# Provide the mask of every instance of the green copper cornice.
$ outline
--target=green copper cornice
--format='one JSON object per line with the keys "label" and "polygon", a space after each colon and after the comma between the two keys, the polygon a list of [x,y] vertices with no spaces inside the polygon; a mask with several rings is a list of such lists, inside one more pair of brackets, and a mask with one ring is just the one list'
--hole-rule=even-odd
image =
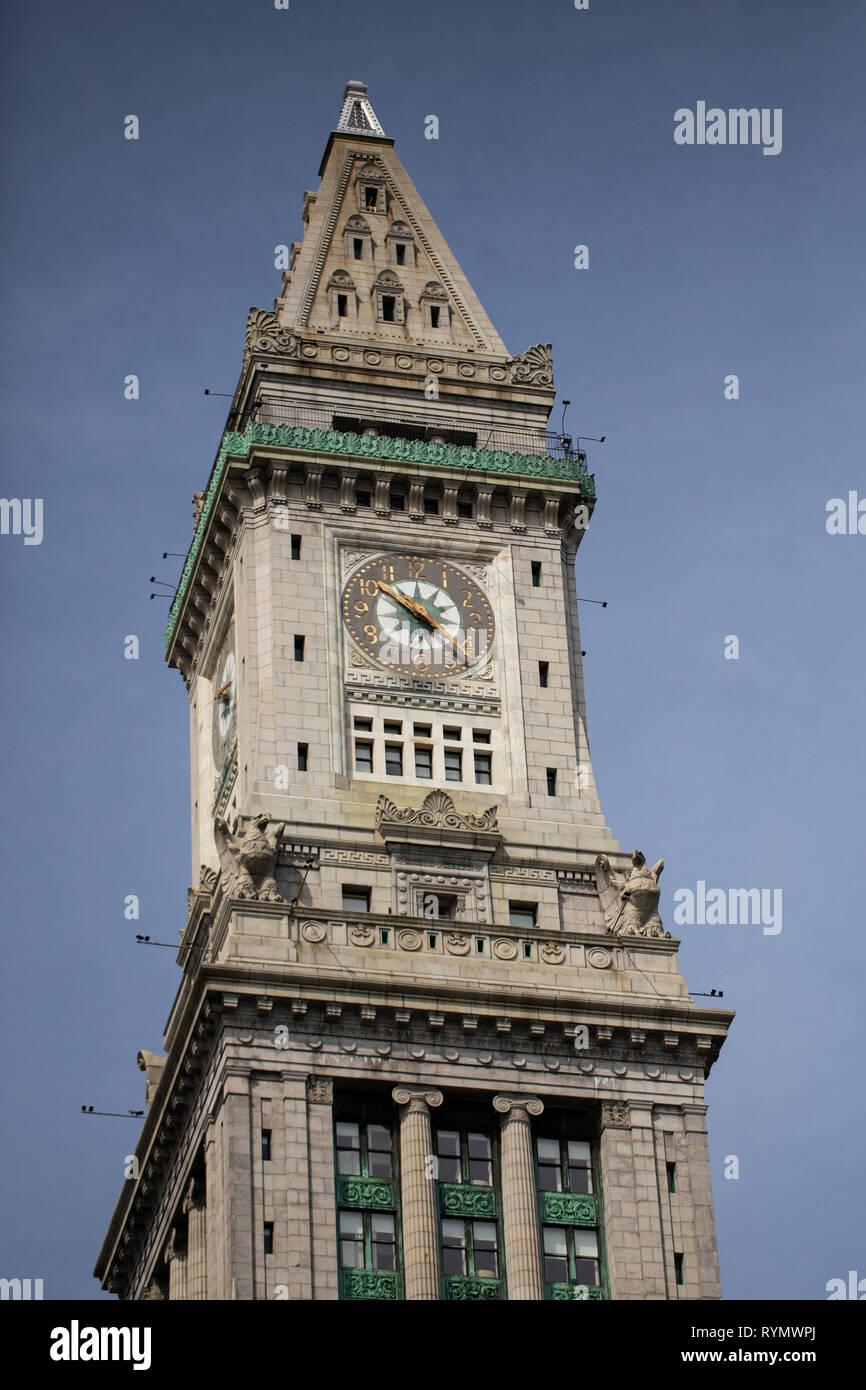
{"label": "green copper cornice", "polygon": [[169,615],[165,643],[168,651],[211,517],[229,457],[247,457],[254,446],[266,446],[304,450],[320,455],[402,461],[458,469],[567,481],[578,484],[581,496],[595,498],[594,476],[581,471],[578,459],[555,459],[548,456],[491,450],[381,436],[364,435],[282,424],[253,422],[242,433],[228,432],[224,435],[204,499],[194,537]]}

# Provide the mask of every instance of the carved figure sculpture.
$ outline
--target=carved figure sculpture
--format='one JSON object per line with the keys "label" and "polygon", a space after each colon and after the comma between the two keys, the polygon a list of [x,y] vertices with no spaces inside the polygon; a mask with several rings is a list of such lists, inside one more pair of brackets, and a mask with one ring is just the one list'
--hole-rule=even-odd
{"label": "carved figure sculpture", "polygon": [[670,933],[664,930],[658,912],[660,892],[658,881],[665,865],[662,859],[652,868],[648,868],[644,855],[635,849],[631,854],[632,868],[627,875],[611,869],[607,855],[598,855],[595,864],[595,876],[601,902],[607,922],[607,932],[617,935],[636,935],[645,937],[670,938]]}
{"label": "carved figure sculpture", "polygon": [[242,834],[237,831],[233,834],[222,816],[215,818],[214,834],[226,891],[231,897],[269,902],[285,902],[284,898],[278,892],[274,874],[279,843],[285,823],[271,823],[267,815],[262,814],[249,818],[242,818],[249,822]]}

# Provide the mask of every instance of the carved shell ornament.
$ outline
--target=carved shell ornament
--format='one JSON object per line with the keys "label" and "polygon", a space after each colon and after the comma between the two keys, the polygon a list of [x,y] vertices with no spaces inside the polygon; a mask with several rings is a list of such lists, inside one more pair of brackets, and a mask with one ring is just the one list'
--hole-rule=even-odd
{"label": "carved shell ornament", "polygon": [[290,329],[280,327],[275,313],[251,307],[249,314],[246,331],[244,355],[246,359],[251,353],[297,355],[301,339]]}
{"label": "carved shell ornament", "polygon": [[511,369],[511,378],[513,382],[531,385],[553,386],[552,344],[538,344],[528,349],[522,354],[508,359],[507,364]]}
{"label": "carved shell ornament", "polygon": [[421,808],[399,807],[384,795],[380,795],[377,807],[377,827],[384,823],[394,823],[425,828],[444,828],[456,830],[496,831],[498,827],[498,806],[491,806],[479,816],[459,814],[450,796],[440,790],[434,790],[426,796]]}

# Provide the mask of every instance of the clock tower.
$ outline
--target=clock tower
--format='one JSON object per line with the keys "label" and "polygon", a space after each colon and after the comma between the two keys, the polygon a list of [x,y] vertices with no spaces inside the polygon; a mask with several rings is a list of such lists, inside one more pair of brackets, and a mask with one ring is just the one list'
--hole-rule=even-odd
{"label": "clock tower", "polygon": [[546,428],[555,393],[549,344],[509,354],[383,131],[361,83],[350,82],[273,309],[249,311],[241,375],[206,491],[197,495],[194,536],[170,613],[165,652],[190,692],[192,887],[178,957],[182,975],[159,1054],[141,1052],[149,1107],[137,1150],[139,1177],[126,1181],[96,1267],[104,1286],[127,1299],[711,1299],[720,1297],[702,1086],[732,1016],[693,1005],[657,910],[661,867],[619,850],[600,809],[589,753],[575,578],[576,555],[596,498],[584,456]]}

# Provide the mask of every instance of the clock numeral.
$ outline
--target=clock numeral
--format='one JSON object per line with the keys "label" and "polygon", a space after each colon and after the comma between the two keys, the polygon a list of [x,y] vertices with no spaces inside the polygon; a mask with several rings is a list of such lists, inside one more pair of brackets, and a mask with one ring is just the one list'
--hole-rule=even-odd
{"label": "clock numeral", "polygon": [[353,605],[355,613],[359,615],[369,612],[369,606],[366,602],[358,600]]}
{"label": "clock numeral", "polygon": [[447,573],[445,568],[443,565],[442,572],[442,584],[443,588],[447,590],[448,584]]}
{"label": "clock numeral", "polygon": [[378,582],[373,579],[362,581],[361,590],[369,596],[375,597],[379,591]]}
{"label": "clock numeral", "polygon": [[377,635],[377,627],[371,623],[365,625],[363,629],[364,633],[371,641],[376,639]]}
{"label": "clock numeral", "polygon": [[393,564],[386,564],[382,563],[382,576],[384,580],[393,583],[394,581],[394,568]]}
{"label": "clock numeral", "polygon": [[425,562],[415,559],[408,559],[409,578],[418,579],[424,571],[425,566]]}
{"label": "clock numeral", "polygon": [[468,625],[476,629],[480,628],[483,624],[483,620],[479,614],[474,611],[470,611],[467,618]]}
{"label": "clock numeral", "polygon": [[464,588],[460,591],[463,598],[462,605],[465,609],[472,600],[472,595],[471,590]]}

